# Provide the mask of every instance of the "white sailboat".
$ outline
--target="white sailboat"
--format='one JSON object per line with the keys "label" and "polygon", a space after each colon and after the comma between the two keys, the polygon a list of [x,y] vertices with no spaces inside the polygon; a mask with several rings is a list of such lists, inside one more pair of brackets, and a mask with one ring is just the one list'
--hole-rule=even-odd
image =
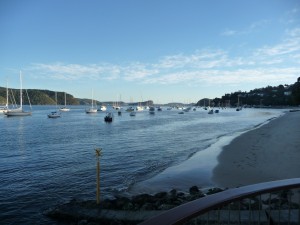
{"label": "white sailboat", "polygon": [[[22,90],[23,92],[22,87],[22,75],[20,70],[20,107],[15,109],[7,109],[7,111],[5,113],[6,116],[28,116],[32,114],[32,112],[31,111],[27,111],[27,112],[23,110],[23,99]],[[31,108],[31,105],[30,106]]]}
{"label": "white sailboat", "polygon": [[67,108],[66,103],[66,92],[64,92],[64,96],[65,104],[63,108],[62,106],[59,110],[64,112],[71,111],[69,110],[71,109]]}
{"label": "white sailboat", "polygon": [[[61,114],[59,112],[55,111],[51,112],[49,115],[48,113],[48,118],[57,118],[61,117]],[[55,95],[56,109],[57,107],[57,94],[55,91]]]}
{"label": "white sailboat", "polygon": [[240,96],[238,94],[238,99],[236,111],[238,111],[242,110],[242,107],[240,106],[239,99]]}
{"label": "white sailboat", "polygon": [[92,92],[92,107],[86,109],[86,113],[97,113],[97,108],[94,108],[93,103],[93,89]]}

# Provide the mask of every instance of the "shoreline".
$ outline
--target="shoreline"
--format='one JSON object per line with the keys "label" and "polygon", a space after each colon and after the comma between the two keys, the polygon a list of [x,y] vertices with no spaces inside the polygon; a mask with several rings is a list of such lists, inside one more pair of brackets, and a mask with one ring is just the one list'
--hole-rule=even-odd
{"label": "shoreline", "polygon": [[225,146],[218,157],[218,164],[213,171],[212,181],[218,186],[225,188],[229,188],[247,185],[262,182],[299,177],[300,177],[300,166],[299,162],[300,154],[300,112],[288,112],[282,116],[272,120],[258,128],[247,132],[234,139],[230,144]]}
{"label": "shoreline", "polygon": [[190,186],[198,186],[202,190],[204,190],[216,187],[216,185],[211,180],[213,168],[218,164],[217,157],[222,150],[222,146],[230,143],[230,141],[236,137],[236,134],[234,135],[223,136],[217,139],[218,141],[210,146],[206,149],[202,151],[197,152],[191,157],[179,164],[169,167],[160,173],[149,179],[136,183],[125,192],[130,195],[135,195],[145,193],[153,194],[158,192],[165,191],[169,191],[175,189],[179,191],[183,191],[187,190]]}
{"label": "shoreline", "polygon": [[[185,190],[189,187],[195,185],[199,187],[203,190],[215,187],[226,188],[242,186],[261,182],[300,177],[300,165],[297,160],[300,156],[300,150],[297,153],[297,147],[300,149],[300,140],[296,140],[300,135],[300,112],[290,112],[286,111],[286,113],[278,117],[271,118],[247,131],[243,131],[230,135],[220,137],[217,142],[204,151],[200,151],[185,161],[179,164],[168,168],[159,174],[149,179],[136,183],[125,192],[130,195],[134,195],[144,193],[154,193],[162,191],[168,191],[172,189]],[[266,158],[268,148],[279,147],[285,149],[290,142],[292,146],[292,155],[287,154],[286,158],[291,158],[293,163],[290,163],[290,159],[285,159],[283,164],[280,160],[285,151],[276,150]],[[261,157],[258,165],[253,158],[257,158],[257,153]],[[258,149],[262,148],[265,151],[257,152],[253,152],[254,148]],[[279,172],[275,169],[278,164],[282,164]],[[276,144],[279,139],[281,144]],[[238,150],[243,148],[243,152]],[[266,160],[270,162],[266,164]]]}

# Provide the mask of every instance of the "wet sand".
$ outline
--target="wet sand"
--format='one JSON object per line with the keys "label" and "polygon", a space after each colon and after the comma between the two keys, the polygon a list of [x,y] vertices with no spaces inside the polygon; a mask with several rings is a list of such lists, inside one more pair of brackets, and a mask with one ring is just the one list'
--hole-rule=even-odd
{"label": "wet sand", "polygon": [[218,158],[218,164],[213,171],[212,181],[219,187],[235,187],[262,182],[284,179],[300,177],[300,112],[287,112],[285,115],[273,120],[259,128],[249,131],[234,139],[229,145],[225,146]]}
{"label": "wet sand", "polygon": [[288,112],[284,115],[271,121],[260,127],[244,133],[237,137],[228,135],[224,137],[204,151],[199,151],[189,159],[177,165],[168,168],[157,175],[147,180],[135,184],[128,190],[128,194],[155,193],[162,191],[169,191],[173,188],[182,191],[188,191],[189,187],[196,185],[202,189],[214,187],[228,188],[281,179],[300,177],[300,111],[298,112]]}

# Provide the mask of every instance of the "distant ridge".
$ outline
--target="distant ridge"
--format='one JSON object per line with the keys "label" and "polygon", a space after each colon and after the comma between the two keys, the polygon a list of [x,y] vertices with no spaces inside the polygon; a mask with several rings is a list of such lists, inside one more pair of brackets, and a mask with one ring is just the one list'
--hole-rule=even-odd
{"label": "distant ridge", "polygon": [[[55,91],[45,90],[31,89],[27,89],[28,94],[32,105],[52,105],[56,104],[55,101]],[[70,94],[66,94],[67,104],[70,105],[79,105],[80,103],[79,99],[75,98],[71,95]],[[6,88],[2,87],[0,87],[0,104],[6,104]],[[57,92],[57,104],[60,105],[64,105],[64,92]],[[19,89],[9,89],[9,95],[13,94],[16,101],[17,103],[19,100]],[[24,104],[29,104],[28,100],[24,96]],[[11,102],[11,100],[8,101]]]}
{"label": "distant ridge", "polygon": [[[52,105],[56,104],[55,99],[55,91],[46,90],[32,89],[27,89],[28,94],[32,105]],[[90,105],[92,100],[91,99],[83,98],[75,98],[73,95],[66,93],[66,99],[67,105]],[[0,87],[0,105],[5,104],[6,104],[6,87]],[[57,92],[57,104],[60,105],[64,105],[64,92]],[[19,102],[19,89],[9,89],[9,94],[13,93],[16,102]],[[149,100],[149,101],[130,103],[130,105],[137,105],[139,104],[143,106],[152,105],[153,105],[153,101]],[[97,106],[98,105],[112,105],[116,104],[116,102],[110,101],[102,102],[96,101]],[[24,98],[24,104],[29,104],[27,98]],[[121,101],[117,103],[120,105],[128,104]]]}
{"label": "distant ridge", "polygon": [[[190,103],[188,105],[205,106],[209,105],[214,106],[223,106],[227,107],[236,106],[238,98],[239,98],[243,105],[254,106],[300,106],[300,76],[295,83],[290,85],[268,86],[264,88],[259,88],[246,92],[238,91],[226,94],[220,98],[216,98],[212,99],[204,98],[195,103]],[[48,90],[28,89],[27,91],[32,105],[55,105],[55,92]],[[134,106],[136,105],[149,106],[156,104],[151,100],[148,101],[127,103],[123,102],[118,102],[108,101],[102,102],[96,101],[96,105],[116,105],[114,104],[122,105],[126,104]],[[91,99],[81,98],[75,98],[73,95],[66,93],[67,105],[91,105]],[[0,87],[0,104],[2,105],[6,104],[6,87]],[[64,105],[64,92],[57,92],[57,105]],[[14,94],[15,101],[19,103],[19,89],[10,89]],[[166,106],[178,106],[187,105],[182,103],[172,102],[174,103],[160,104]],[[24,98],[24,104],[28,104],[27,98]]]}

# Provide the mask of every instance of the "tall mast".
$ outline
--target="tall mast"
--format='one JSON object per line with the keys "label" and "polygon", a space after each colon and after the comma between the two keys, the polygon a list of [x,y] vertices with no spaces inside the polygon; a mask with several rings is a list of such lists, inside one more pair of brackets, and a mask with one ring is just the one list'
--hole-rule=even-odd
{"label": "tall mast", "polygon": [[92,90],[92,109],[93,107],[93,88]]}
{"label": "tall mast", "polygon": [[22,74],[20,70],[20,106],[22,109]]}
{"label": "tall mast", "polygon": [[65,108],[66,106],[66,91],[65,93]]}
{"label": "tall mast", "polygon": [[55,92],[55,97],[56,107],[57,109],[57,92]]}
{"label": "tall mast", "polygon": [[6,107],[8,107],[8,81],[7,79],[6,86]]}

